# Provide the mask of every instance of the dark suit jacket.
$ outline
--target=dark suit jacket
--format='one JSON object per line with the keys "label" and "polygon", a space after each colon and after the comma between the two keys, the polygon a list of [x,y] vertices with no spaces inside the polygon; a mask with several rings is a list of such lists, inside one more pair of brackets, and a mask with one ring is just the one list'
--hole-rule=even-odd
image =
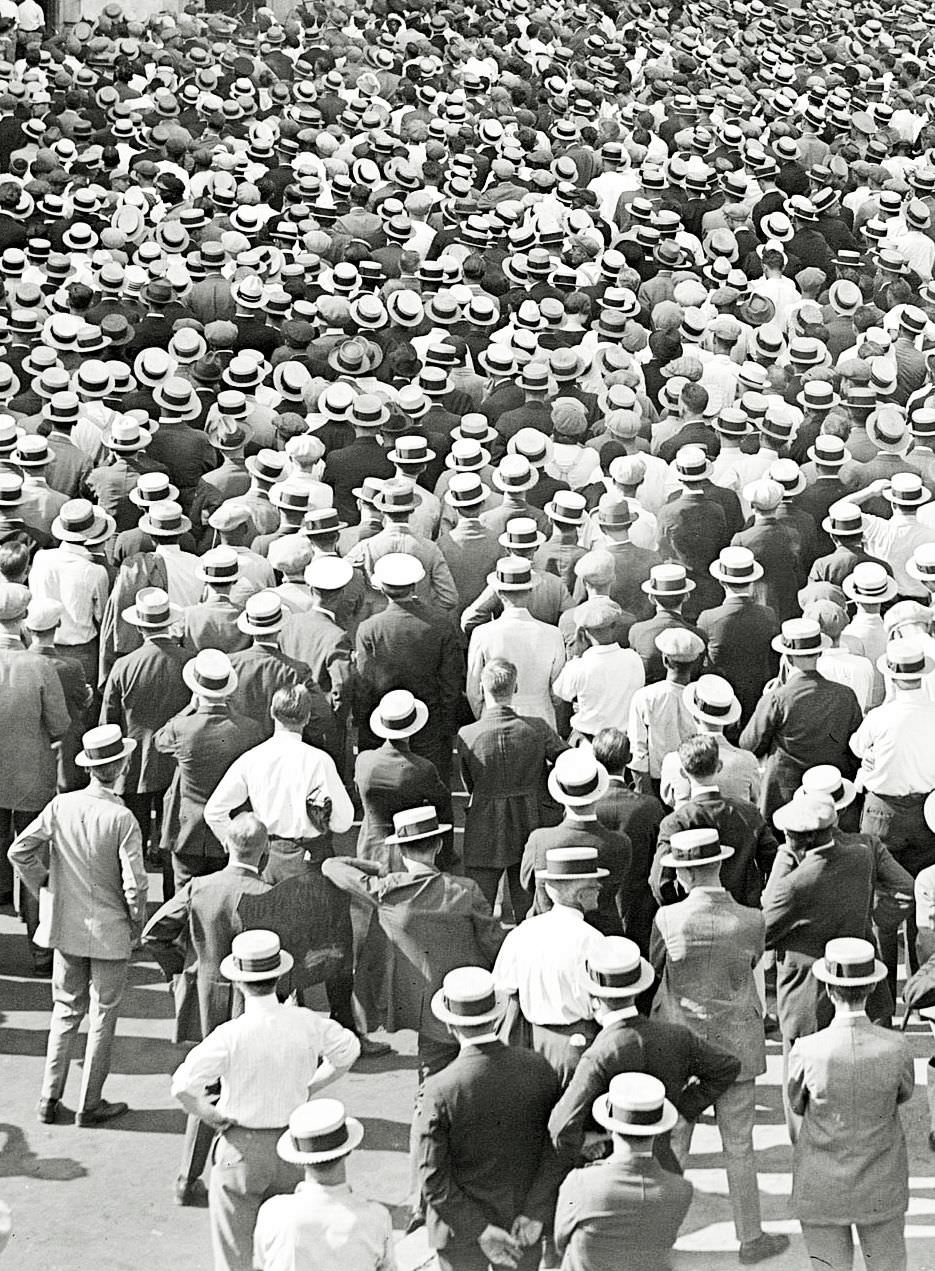
{"label": "dark suit jacket", "polygon": [[333,712],[305,665],[281,652],[278,647],[272,645],[252,644],[250,648],[230,654],[230,660],[238,675],[238,688],[230,700],[233,711],[257,721],[263,731],[263,741],[273,734],[273,722],[268,712],[275,690],[303,683],[312,697],[312,712],[309,723],[303,731],[303,739],[307,744],[327,750],[334,758],[338,748],[336,723]]}
{"label": "dark suit jacket", "polygon": [[[630,648],[637,652],[643,661],[646,683],[659,682],[665,678],[666,672],[662,657],[655,644],[655,639],[662,631],[677,628],[688,630],[705,640],[704,633],[697,627],[678,614],[660,609],[652,618],[636,623],[630,628],[628,639]],[[701,657],[696,668],[700,670]]]}
{"label": "dark suit jacket", "polygon": [[560,1175],[547,1130],[548,1116],[559,1092],[557,1078],[545,1058],[525,1048],[509,1048],[498,1041],[465,1047],[446,1068],[426,1080],[416,1121],[419,1185],[426,1212],[427,1231],[430,1247],[451,1250],[452,1261],[458,1247],[477,1252],[476,1240],[489,1223],[508,1230],[519,1214],[550,1224]]}
{"label": "dark suit jacket", "polygon": [[770,645],[772,638],[779,633],[780,625],[774,611],[750,598],[730,596],[716,608],[704,610],[698,617],[698,629],[708,643],[707,662],[712,672],[726,678],[731,684],[743,708],[742,721],[748,719],[761,695],[766,684],[778,671],[779,658]]}
{"label": "dark suit jacket", "polygon": [[704,792],[682,804],[664,818],[659,829],[658,843],[651,875],[652,890],[661,905],[683,898],[676,885],[673,871],[660,865],[661,857],[668,852],[671,834],[688,829],[715,828],[719,831],[720,841],[734,849],[734,855],[722,863],[720,877],[722,885],[741,904],[758,909],[762,891],[775,859],[778,845],[775,835],[753,804],[715,792]]}
{"label": "dark suit jacket", "polygon": [[287,615],[280,637],[280,646],[285,653],[306,665],[321,690],[329,699],[336,716],[342,720],[350,710],[353,687],[352,647],[346,631],[324,610],[312,609]]}
{"label": "dark suit jacket", "polygon": [[[596,1097],[607,1092],[612,1077],[625,1072],[646,1072],[661,1081],[670,1100],[684,1118],[694,1121],[729,1088],[741,1070],[738,1058],[703,1040],[689,1028],[637,1015],[605,1026],[581,1056],[570,1083],[549,1118],[549,1131],[554,1145],[566,1166],[572,1165],[581,1148],[586,1130],[599,1130],[590,1113]],[[655,1153],[663,1164],[674,1172],[678,1167],[666,1136],[656,1141],[665,1151]]]}
{"label": "dark suit jacket", "polygon": [[707,568],[730,541],[727,519],[723,507],[701,494],[685,493],[659,510],[657,521],[660,549],[665,555],[683,563],[688,568],[701,571]]}
{"label": "dark suit jacket", "polygon": [[220,972],[220,961],[230,953],[232,938],[244,929],[237,913],[242,896],[265,894],[271,887],[254,872],[236,865],[229,865],[219,872],[190,880],[152,916],[143,932],[143,945],[161,966],[167,977],[178,976],[175,987],[176,1007],[175,1041],[200,1041],[219,1025],[231,1018],[235,1000],[240,1000],[231,983]]}
{"label": "dark suit jacket", "polygon": [[168,637],[145,640],[141,647],[119,658],[112,668],[104,689],[100,722],[121,724],[125,735],[135,740],[137,745],[121,781],[120,791],[131,794],[165,791],[172,779],[175,764],[154,745],[154,734],[190,701],[191,693],[182,679],[182,667],[192,654]]}
{"label": "dark suit jacket", "polygon": [[796,556],[792,532],[784,523],[773,517],[758,522],[734,535],[730,543],[750,549],[764,569],[764,578],[756,588],[759,598],[775,612],[781,622],[799,614],[797,593],[804,580],[805,574]]}
{"label": "dark suit jacket", "polygon": [[443,783],[435,766],[429,759],[409,751],[399,750],[389,741],[375,749],[362,751],[357,755],[354,778],[363,809],[363,813],[357,844],[357,857],[366,859],[377,860],[393,868],[402,868],[401,858],[385,840],[393,830],[393,814],[414,807],[434,805],[441,821],[450,805],[449,787]]}
{"label": "dark suit jacket", "polygon": [[332,452],[326,457],[323,479],[334,488],[335,506],[341,519],[351,523],[357,520],[357,505],[352,490],[361,485],[364,477],[369,476],[382,479],[392,477],[395,470],[384,449],[374,437],[356,438],[343,448]]}
{"label": "dark suit jacket", "polygon": [[651,794],[638,794],[627,788],[622,778],[613,777],[607,794],[598,802],[595,810],[600,823],[615,833],[625,834],[631,842],[631,862],[627,888],[629,900],[624,917],[624,929],[627,936],[636,941],[645,956],[648,951],[652,920],[656,907],[649,885],[649,875],[655,851],[659,826],[665,814],[664,804]]}
{"label": "dark suit jacket", "polygon": [[350,895],[354,905],[372,918],[358,957],[353,986],[369,1029],[383,1025],[389,1032],[408,1027],[433,1040],[450,1043],[451,1036],[430,1010],[431,999],[450,970],[463,966],[492,967],[505,932],[493,916],[476,882],[437,870],[415,873],[400,871],[377,876],[362,873],[349,858],[331,858],[322,863],[322,873],[336,886]]}
{"label": "dark suit jacket", "polygon": [[148,449],[148,457],[163,465],[168,469],[172,482],[180,488],[184,505],[186,492],[192,492],[202,476],[211,471],[217,466],[218,456],[205,433],[185,423],[162,424]]}
{"label": "dark suit jacket", "polygon": [[358,628],[356,642],[358,680],[356,693],[357,715],[362,734],[370,738],[369,717],[385,693],[395,689],[408,689],[428,706],[430,714],[426,728],[413,739],[414,748],[426,754],[420,740],[426,733],[450,737],[454,730],[456,706],[460,699],[465,678],[463,654],[458,636],[452,624],[418,601],[392,602],[382,611],[366,619]]}
{"label": "dark suit jacket", "polygon": [[184,644],[194,652],[208,648],[219,649],[229,654],[249,648],[251,642],[250,637],[239,630],[237,621],[242,609],[227,596],[214,596],[198,604],[187,607],[184,614]]}
{"label": "dark suit jacket", "polygon": [[205,804],[234,760],[264,739],[263,729],[256,721],[231,711],[226,701],[194,704],[190,703],[154,734],[154,748],[174,762],[175,770],[164,803],[162,831],[162,848],[183,856],[224,858],[225,852],[202,818]]}
{"label": "dark suit jacket", "polygon": [[536,889],[531,914],[544,913],[553,907],[543,885],[535,879],[535,870],[545,868],[547,851],[558,848],[596,848],[598,855],[598,865],[610,872],[604,880],[597,911],[586,915],[587,920],[605,934],[622,934],[622,921],[627,909],[630,894],[628,883],[632,856],[630,841],[626,835],[609,830],[598,821],[577,821],[566,818],[557,826],[538,829],[531,834],[524,849],[520,875],[522,885],[528,890]]}
{"label": "dark suit jacket", "polygon": [[[627,542],[623,543],[604,543],[601,548],[610,553],[614,560],[615,576],[609,592],[612,599],[624,610],[636,616],[649,616],[652,609],[651,603],[640,585],[649,578],[652,567],[660,562],[660,556],[656,553]],[[578,580],[573,598],[577,604],[586,598],[585,586]]]}
{"label": "dark suit jacket", "polygon": [[480,720],[459,730],[458,749],[462,778],[470,799],[465,818],[462,857],[465,865],[483,868],[505,868],[519,862],[531,833],[543,824],[553,824],[560,814],[547,793],[546,780],[548,768],[567,746],[543,719],[518,716],[510,707],[485,708]]}

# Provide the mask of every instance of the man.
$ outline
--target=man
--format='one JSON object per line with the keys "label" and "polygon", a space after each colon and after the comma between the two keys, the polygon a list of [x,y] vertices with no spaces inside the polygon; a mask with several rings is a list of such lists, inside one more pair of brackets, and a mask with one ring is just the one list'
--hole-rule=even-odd
{"label": "man", "polygon": [[896,1271],[906,1266],[905,1217],[909,1202],[907,1149],[898,1107],[910,1098],[915,1088],[913,1055],[905,1039],[873,1024],[866,1014],[868,997],[887,972],[870,942],[855,938],[830,940],[813,970],[835,1006],[832,1026],[815,1035],[797,1041],[790,1056],[785,1089],[792,1111],[803,1119],[794,1146],[792,1208],[799,1221],[813,1267],[848,1268],[854,1264],[852,1227],[856,1226],[865,1265]]}
{"label": "man", "polygon": [[600,934],[584,917],[597,909],[604,881],[610,872],[599,865],[595,847],[552,848],[547,854],[545,868],[536,871],[536,881],[544,884],[551,907],[508,932],[493,971],[498,986],[514,997],[508,1028],[515,1041],[529,1044],[548,1059],[565,1087],[577,1063],[579,1043],[595,1035],[584,969],[589,955],[600,947]]}
{"label": "man", "polygon": [[779,682],[764,693],[739,739],[741,748],[751,751],[758,758],[767,757],[759,809],[768,821],[776,809],[791,798],[805,769],[822,764],[833,764],[847,776],[855,770],[847,743],[862,721],[862,712],[852,689],[828,680],[817,671],[818,657],[829,641],[823,636],[817,623],[809,619],[792,619],[782,623],[781,634],[773,639],[773,648],[785,658]]}
{"label": "man", "polygon": [[[580,849],[593,850],[605,875],[595,913],[586,912],[587,920],[606,934],[621,934],[623,917],[627,910],[629,897],[628,881],[631,858],[631,845],[627,836],[608,829],[597,820],[596,805],[610,786],[609,775],[586,747],[559,754],[548,779],[548,789],[551,797],[564,808],[564,817],[560,825],[536,829],[530,834],[524,849],[520,875],[521,884],[529,890],[545,867],[550,853],[554,849]],[[534,914],[540,914],[552,907],[547,886],[535,885]]]}
{"label": "man", "polygon": [[619,1271],[622,1249],[642,1271],[666,1271],[671,1266],[670,1255],[692,1198],[692,1185],[685,1179],[663,1169],[654,1155],[654,1138],[669,1132],[679,1119],[676,1108],[666,1097],[662,1082],[643,1072],[626,1072],[614,1077],[607,1092],[595,1099],[592,1110],[595,1120],[610,1132],[613,1146],[610,1158],[570,1173],[560,1188],[556,1209],[555,1242],[562,1259],[562,1271]]}
{"label": "man", "polygon": [[[124,772],[119,792],[139,822],[145,855],[152,840],[157,841],[163,798],[173,776],[173,763],[154,745],[154,734],[188,703],[190,695],[181,672],[190,655],[170,636],[170,627],[181,618],[181,607],[171,604],[167,592],[158,588],[143,588],[137,595],[135,603],[122,613],[123,620],[139,629],[144,637],[141,647],[116,659],[105,685],[101,710],[101,723],[118,724],[135,743],[133,757]],[[171,887],[171,869],[167,858],[162,861],[165,887]]]}
{"label": "man", "polygon": [[[721,1136],[741,1264],[752,1264],[776,1256],[788,1247],[788,1237],[762,1231],[753,1139],[756,1110],[755,1078],[766,1070],[763,1020],[752,970],[764,952],[764,920],[757,911],[737,903],[720,883],[721,864],[733,855],[733,847],[722,846],[717,828],[700,828],[674,832],[661,864],[676,870],[678,881],[688,894],[685,900],[661,909],[656,916],[649,958],[661,980],[653,1016],[693,1028],[705,1040],[722,1047],[741,1061],[737,1078],[715,1102],[715,1112]],[[686,1156],[690,1146],[691,1130],[689,1125],[684,1144]]]}
{"label": "man", "polygon": [[689,781],[689,797],[664,819],[660,827],[658,845],[650,879],[653,892],[660,904],[670,903],[677,895],[672,876],[661,868],[661,857],[668,852],[672,833],[697,828],[716,828],[722,841],[731,845],[733,852],[729,865],[725,863],[720,872],[721,885],[739,904],[757,909],[764,884],[770,873],[777,849],[777,839],[753,803],[746,799],[733,797],[720,789],[719,776],[722,767],[717,737],[698,733],[681,744],[678,755],[682,772]]}
{"label": "man", "polygon": [[396,552],[383,555],[375,562],[373,577],[388,602],[385,609],[362,621],[356,636],[357,670],[356,705],[360,749],[376,744],[367,727],[370,716],[386,692],[405,688],[424,700],[429,709],[429,718],[413,744],[416,752],[432,761],[446,785],[450,779],[456,707],[460,701],[463,678],[463,657],[454,627],[442,614],[419,599],[416,591],[426,574],[417,558]]}
{"label": "man", "polygon": [[220,546],[209,550],[200,559],[200,575],[204,585],[203,598],[196,604],[187,607],[184,611],[184,645],[195,652],[205,649],[220,650],[227,654],[250,647],[250,637],[238,627],[238,619],[243,609],[233,598],[234,589],[241,582],[239,557],[232,547]]}
{"label": "man", "polygon": [[[590,1113],[595,1099],[608,1088],[614,1077],[623,1072],[644,1071],[662,1081],[667,1096],[678,1110],[682,1126],[690,1125],[732,1084],[740,1070],[740,1060],[722,1048],[704,1041],[694,1029],[645,1017],[637,1010],[636,999],[650,989],[656,976],[631,939],[610,936],[604,939],[600,953],[592,957],[586,969],[593,1013],[601,1028],[596,1038],[583,1053],[569,1085],[550,1116],[549,1131],[562,1162],[572,1164],[584,1149],[585,1158],[592,1158],[601,1145],[594,1141],[596,1126]],[[671,1149],[668,1135],[656,1137],[655,1152],[664,1169],[681,1174],[681,1164]]]}
{"label": "man", "polygon": [[578,740],[590,741],[597,732],[627,718],[634,695],[644,686],[645,674],[642,660],[634,648],[621,648],[617,637],[623,610],[607,597],[593,599],[578,607],[576,614],[577,628],[589,645],[584,652],[566,662],[552,688],[556,697],[575,706],[571,718],[573,744]]}
{"label": "man", "polygon": [[641,584],[641,589],[654,604],[655,612],[652,617],[631,625],[628,637],[630,648],[638,653],[643,662],[646,683],[651,684],[662,680],[666,674],[662,656],[656,644],[656,637],[664,631],[676,628],[689,631],[703,640],[701,632],[683,616],[683,606],[696,587],[695,582],[688,577],[684,565],[670,561],[652,567],[649,577]]}
{"label": "man", "polygon": [[[614,573],[607,593],[626,613],[643,617],[647,615],[648,607],[644,585],[651,575],[652,569],[660,563],[656,552],[640,546],[631,540],[631,528],[638,520],[640,506],[637,502],[622,495],[615,489],[602,495],[598,503],[597,520],[604,539],[600,548],[611,556]],[[577,603],[584,598],[587,584],[580,570],[576,568],[577,582],[573,597]]]}
{"label": "man", "polygon": [[353,651],[346,632],[335,618],[342,595],[354,576],[352,566],[340,557],[321,555],[310,561],[304,571],[304,579],[310,590],[311,605],[302,612],[293,612],[285,617],[279,645],[285,653],[308,667],[316,684],[329,701],[342,736],[352,702],[353,682]]}
{"label": "man", "polygon": [[[57,767],[52,744],[67,734],[70,718],[61,683],[54,667],[24,646],[22,634],[31,592],[20,584],[0,582],[0,776],[0,901],[7,906],[13,902],[13,870],[8,861],[8,849],[14,838],[55,795]],[[50,963],[46,951],[33,947],[33,960],[47,975]],[[32,901],[24,897],[28,927],[34,929],[38,917]]]}
{"label": "man", "polygon": [[118,725],[104,725],[86,732],[76,763],[90,772],[88,788],[53,797],[43,810],[15,839],[8,856],[30,893],[39,900],[40,911],[49,908],[47,930],[40,930],[43,944],[54,950],[52,975],[53,1005],[45,1068],[38,1109],[40,1122],[55,1124],[65,1088],[73,1047],[84,1016],[89,1013],[89,1030],[75,1120],[78,1126],[98,1126],[126,1113],[127,1103],[106,1101],[101,1093],[110,1068],[111,1050],[133,945],[141,933],[146,910],[147,883],[138,824],[115,791],[137,743],[124,738]]}
{"label": "man", "polygon": [[386,1207],[356,1194],[347,1182],[346,1159],[361,1143],[365,1131],[359,1120],[346,1116],[343,1104],[333,1099],[314,1099],[296,1109],[289,1118],[288,1130],[278,1141],[277,1150],[284,1162],[304,1168],[304,1179],[291,1195],[275,1195],[261,1205],[254,1232],[253,1265],[261,1271],[290,1271],[312,1264],[321,1271],[395,1271],[392,1220]]}
{"label": "man", "polygon": [[549,1232],[560,1174],[547,1132],[548,1116],[558,1094],[558,1081],[545,1059],[527,1049],[504,1046],[495,1033],[507,1002],[488,971],[474,966],[451,970],[432,1000],[432,1013],[450,1031],[460,1050],[445,1069],[427,1079],[414,1124],[418,1147],[419,1184],[425,1207],[429,1245],[436,1250],[441,1271],[486,1271],[491,1263],[531,1271],[539,1265],[541,1237]]}
{"label": "man", "polygon": [[[549,625],[557,625],[563,612],[572,606],[571,597],[562,579],[554,573],[546,571],[535,564],[535,556],[546,540],[533,518],[517,517],[509,520],[506,529],[497,539],[503,555],[529,560],[532,569],[533,587],[530,593],[527,606],[533,617]],[[479,595],[463,611],[460,621],[461,628],[468,637],[474,629],[502,613],[503,606],[495,587],[490,583],[488,574],[488,581]]]}
{"label": "man", "polygon": [[224,867],[224,848],[204,821],[204,806],[226,772],[240,755],[263,742],[263,730],[256,722],[231,710],[230,700],[237,687],[237,676],[226,654],[217,649],[205,649],[181,666],[182,680],[192,695],[190,702],[156,731],[151,741],[156,750],[174,762],[174,770],[164,803],[162,818],[162,851],[170,853],[175,887],[182,887],[190,878],[206,875]]}
{"label": "man", "polygon": [[480,676],[485,708],[479,720],[458,732],[458,749],[461,777],[469,798],[465,816],[462,856],[466,875],[476,882],[493,910],[501,878],[505,874],[514,920],[523,920],[531,900],[519,876],[524,847],[533,830],[553,819],[546,783],[549,768],[567,746],[540,718],[519,716],[512,707],[517,685],[516,665],[500,657],[487,662]]}
{"label": "man", "polygon": [[[253,1232],[259,1207],[270,1195],[290,1191],[299,1179],[277,1156],[276,1146],[294,1109],[348,1071],[360,1054],[356,1037],[339,1024],[307,1009],[277,1001],[276,985],[293,966],[292,956],[281,950],[278,935],[255,929],[233,936],[230,953],[221,961],[221,972],[244,997],[244,1014],[218,1026],[188,1054],[172,1077],[172,1093],[189,1115],[196,1116],[217,1132],[209,1189],[209,1206],[215,1271],[252,1271]],[[220,1094],[216,1102],[206,1091],[219,1081]]]}
{"label": "man", "polygon": [[[935,762],[931,742],[935,720],[935,704],[923,689],[923,681],[935,666],[920,640],[908,636],[892,638],[876,666],[885,678],[890,695],[887,701],[871,710],[850,739],[850,748],[861,761],[861,784],[866,794],[860,826],[863,833],[876,836],[914,880],[923,869],[935,864],[935,835],[924,817],[925,801],[935,787]],[[887,967],[891,990],[895,990],[898,929],[886,933],[880,952]],[[915,969],[915,923],[910,915],[907,933],[910,970]]]}
{"label": "man", "polygon": [[552,686],[565,661],[564,641],[557,629],[533,618],[526,605],[534,584],[530,561],[516,557],[500,558],[489,581],[495,588],[503,606],[503,612],[498,618],[474,629],[469,643],[467,673],[467,697],[476,718],[480,717],[483,704],[481,674],[486,663],[494,658],[506,658],[516,666],[518,674],[515,708],[521,715],[539,717],[554,730],[556,725],[555,706]]}
{"label": "man", "polygon": [[663,759],[695,731],[695,725],[685,706],[685,693],[704,651],[702,638],[686,628],[672,627],[661,631],[655,638],[655,646],[662,658],[665,678],[638,689],[632,696],[627,723],[627,734],[631,749],[630,765],[639,789],[645,793],[658,792]]}
{"label": "man", "polygon": [[[264,895],[271,886],[259,877],[269,847],[265,826],[251,813],[243,813],[233,819],[221,851],[227,852],[227,865],[212,875],[188,880],[150,919],[142,934],[142,945],[156,959],[173,988],[175,999],[175,1027],[173,1040],[178,1043],[203,1041],[214,1028],[230,1019],[236,1004],[231,982],[220,973],[221,960],[228,954],[233,938],[244,929],[238,906],[243,896]],[[200,1180],[207,1161],[212,1139],[210,1128],[193,1116],[188,1117],[181,1165],[175,1188],[176,1203],[191,1206],[206,1201],[206,1191]]]}
{"label": "man", "polygon": [[84,671],[79,660],[62,655],[54,644],[54,636],[63,615],[62,606],[54,601],[35,600],[30,602],[24,623],[30,641],[29,648],[53,667],[60,680],[71,722],[68,731],[58,744],[58,771],[57,788],[59,793],[79,788],[86,783],[86,778],[76,766],[74,760],[81,747],[80,738],[85,729],[86,717],[93,700],[93,693],[85,678]]}
{"label": "man", "polygon": [[763,579],[764,570],[747,547],[726,547],[710,567],[711,576],[723,587],[725,598],[722,604],[703,611],[697,619],[698,629],[707,641],[709,668],[730,682],[740,702],[742,726],[749,719],[767,683],[776,673],[778,660],[771,644],[781,629],[774,610],[758,602],[754,594],[754,586]]}

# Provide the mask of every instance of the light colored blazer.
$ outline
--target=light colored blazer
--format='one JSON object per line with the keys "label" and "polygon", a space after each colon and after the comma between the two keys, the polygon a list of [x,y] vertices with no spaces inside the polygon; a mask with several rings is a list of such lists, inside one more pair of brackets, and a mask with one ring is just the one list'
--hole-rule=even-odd
{"label": "light colored blazer", "polygon": [[56,796],[16,839],[9,850],[9,859],[27,887],[35,895],[47,882],[52,898],[50,947],[72,956],[117,961],[130,957],[133,936],[141,931],[146,911],[147,881],[138,822],[119,797],[98,787]]}
{"label": "light colored blazer", "polygon": [[803,1118],[794,1148],[792,1204],[793,1214],[804,1223],[839,1225],[888,1221],[905,1213],[908,1205],[908,1158],[898,1106],[910,1098],[914,1087],[913,1059],[905,1038],[872,1023],[865,1014],[836,1017],[828,1028],[797,1040],[789,1055],[787,1089],[792,1110]]}
{"label": "light colored blazer", "polygon": [[765,927],[761,912],[738,904],[726,890],[694,889],[684,901],[662,907],[656,914],[651,940],[650,959],[661,979],[652,1014],[659,1019],[688,1026],[713,1045],[736,1055],[742,1061],[738,1080],[750,1080],[765,1071],[765,1045],[760,1002],[753,977],[753,967],[764,951]]}

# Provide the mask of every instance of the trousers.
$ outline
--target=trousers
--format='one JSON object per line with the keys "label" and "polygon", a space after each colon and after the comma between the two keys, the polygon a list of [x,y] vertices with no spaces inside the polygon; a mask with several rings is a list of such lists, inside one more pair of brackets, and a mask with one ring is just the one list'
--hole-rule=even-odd
{"label": "trousers", "polygon": [[260,1205],[271,1196],[291,1192],[302,1178],[302,1171],[279,1158],[275,1147],[283,1129],[249,1129],[242,1127],[231,1127],[215,1139],[209,1189],[209,1214],[215,1271],[251,1271],[253,1264],[253,1235]]}
{"label": "trousers", "polygon": [[91,1110],[101,1102],[103,1085],[109,1072],[113,1040],[127,978],[128,961],[121,959],[99,959],[76,957],[56,949],[53,956],[52,985],[53,1003],[41,1097],[45,1099],[60,1099],[65,1088],[75,1040],[84,1016],[89,1015],[89,1026],[77,1112]]}
{"label": "trousers", "polygon": [[[868,1271],[906,1271],[907,1261],[904,1230],[904,1216],[875,1224],[857,1224],[857,1233],[865,1265]],[[854,1256],[853,1230],[851,1226],[839,1225],[817,1225],[801,1223],[802,1231],[813,1271],[852,1271]]]}
{"label": "trousers", "polygon": [[520,861],[507,867],[490,867],[464,866],[464,875],[477,883],[493,913],[502,874],[506,874],[508,888],[514,919],[517,924],[525,918],[532,901],[532,895],[524,889],[520,882]]}

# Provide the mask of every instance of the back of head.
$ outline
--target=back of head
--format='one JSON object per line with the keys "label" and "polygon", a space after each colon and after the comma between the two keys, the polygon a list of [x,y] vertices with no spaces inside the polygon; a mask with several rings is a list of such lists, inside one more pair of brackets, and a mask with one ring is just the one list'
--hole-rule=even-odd
{"label": "back of head", "polygon": [[225,840],[225,846],[232,861],[244,864],[255,865],[259,862],[267,848],[268,842],[268,835],[266,827],[253,813],[244,812],[232,819]]}
{"label": "back of head", "polygon": [[517,680],[517,668],[513,663],[503,658],[494,658],[485,664],[481,674],[481,685],[485,692],[492,698],[498,701],[511,699],[515,691]]}
{"label": "back of head", "polygon": [[617,728],[609,727],[599,731],[592,740],[592,748],[595,758],[613,775],[619,775],[623,773],[630,759],[631,752],[626,734]]}
{"label": "back of head", "polygon": [[678,753],[680,765],[686,775],[699,781],[713,778],[717,771],[720,763],[720,750],[716,736],[705,734],[697,734],[687,739],[679,746]]}
{"label": "back of head", "polygon": [[293,731],[301,731],[310,718],[312,706],[311,697],[307,688],[301,684],[277,689],[273,695],[270,707],[270,714],[274,721]]}

